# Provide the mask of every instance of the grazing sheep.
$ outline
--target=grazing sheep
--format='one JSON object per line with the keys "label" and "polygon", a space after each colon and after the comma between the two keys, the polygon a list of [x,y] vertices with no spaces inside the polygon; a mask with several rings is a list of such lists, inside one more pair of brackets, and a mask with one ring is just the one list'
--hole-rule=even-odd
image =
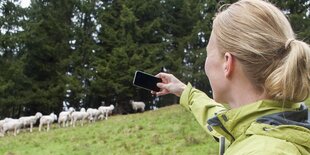
{"label": "grazing sheep", "polygon": [[61,126],[61,122],[62,123],[62,127],[66,127],[64,126],[68,127],[70,119],[72,114],[75,110],[73,107],[71,107],[67,110],[69,111],[64,111],[59,114],[58,121],[59,126]]}
{"label": "grazing sheep", "polygon": [[18,119],[6,118],[7,119],[3,119],[5,120],[1,122],[3,123],[2,126],[1,136],[4,136],[7,131],[15,130],[14,131],[14,136],[16,136],[19,132],[20,128],[23,126],[23,122]]}
{"label": "grazing sheep", "polygon": [[25,127],[30,125],[30,132],[32,132],[33,126],[40,117],[42,117],[42,113],[38,112],[34,115],[36,116],[30,116],[20,117],[19,120],[23,122],[23,126],[25,129]]}
{"label": "grazing sheep", "polygon": [[111,104],[110,106],[101,106],[98,108],[99,112],[100,110],[103,116],[100,115],[100,119],[104,119],[103,118],[107,119],[109,114],[112,114],[112,112],[114,109],[114,105]]}
{"label": "grazing sheep", "polygon": [[3,135],[2,134],[2,127],[5,121],[4,120],[0,120],[0,137],[5,136]]}
{"label": "grazing sheep", "polygon": [[102,112],[97,109],[89,108],[88,107],[87,112],[90,116],[88,117],[91,117],[93,122],[95,122],[102,113],[100,113]]}
{"label": "grazing sheep", "polygon": [[4,119],[5,120],[0,120],[0,133],[2,133],[3,124],[4,124],[6,120]]}
{"label": "grazing sheep", "polygon": [[145,103],[140,101],[136,101],[130,100],[130,104],[132,105],[132,108],[136,113],[138,109],[139,110],[140,109],[143,113],[145,109]]}
{"label": "grazing sheep", "polygon": [[4,119],[2,120],[0,120],[0,137],[4,136],[2,133],[3,128],[3,124],[4,124],[6,120]]}
{"label": "grazing sheep", "polygon": [[81,122],[81,126],[83,126],[84,122],[84,120],[88,119],[91,120],[92,120],[92,116],[84,110],[86,109],[84,108],[83,107],[80,111],[76,111],[72,113],[71,118],[71,123],[73,126],[74,128],[75,126],[76,121],[80,121]]}
{"label": "grazing sheep", "polygon": [[102,120],[106,117],[102,114],[101,114],[98,116],[98,120]]}
{"label": "grazing sheep", "polygon": [[51,115],[45,115],[40,118],[39,132],[40,131],[41,131],[42,126],[45,124],[47,124],[47,130],[48,132],[50,128],[50,124],[51,124],[55,121],[57,120],[57,115],[56,115],[53,113],[49,114]]}
{"label": "grazing sheep", "polygon": [[154,110],[158,110],[158,107],[154,106],[150,106],[150,109]]}

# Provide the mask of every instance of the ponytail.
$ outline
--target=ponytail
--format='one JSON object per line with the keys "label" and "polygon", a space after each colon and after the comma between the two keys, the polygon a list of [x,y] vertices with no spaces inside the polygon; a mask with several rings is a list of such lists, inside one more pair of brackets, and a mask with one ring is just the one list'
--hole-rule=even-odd
{"label": "ponytail", "polygon": [[274,99],[278,100],[295,102],[299,102],[303,101],[309,97],[310,89],[310,50],[309,46],[304,42],[293,39],[290,39],[286,42],[284,50],[287,50],[287,55],[282,59],[282,63],[268,76],[265,82],[265,88],[269,96]]}

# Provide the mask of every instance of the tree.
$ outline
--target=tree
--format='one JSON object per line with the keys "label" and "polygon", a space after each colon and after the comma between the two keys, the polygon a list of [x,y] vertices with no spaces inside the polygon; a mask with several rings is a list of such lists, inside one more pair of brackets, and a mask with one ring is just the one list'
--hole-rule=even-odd
{"label": "tree", "polygon": [[98,0],[91,0],[87,1],[83,0],[77,0],[74,8],[72,20],[73,25],[72,32],[73,30],[73,35],[70,42],[71,44],[71,54],[70,52],[68,71],[69,75],[67,78],[67,90],[70,90],[67,100],[75,107],[99,107],[100,103],[94,94],[91,89],[91,84],[95,79],[95,75],[97,70],[93,63],[98,59],[95,55],[96,52],[98,52],[100,47],[97,45],[99,41],[98,37],[98,30],[100,26],[97,22],[98,11],[102,6],[102,2]]}
{"label": "tree", "polygon": [[74,1],[72,0],[65,1],[57,0],[33,0],[29,10],[27,24],[25,28],[27,39],[25,43],[25,58],[24,73],[31,82],[31,87],[27,89],[32,90],[31,100],[25,107],[31,109],[32,113],[40,110],[43,113],[49,113],[53,111],[59,111],[62,107],[62,101],[64,100],[65,88],[66,83],[64,77],[68,65],[67,61],[70,53],[70,49],[69,42],[71,34],[70,27],[71,23],[72,9],[74,5]]}
{"label": "tree", "polygon": [[[207,54],[205,50],[212,28],[212,21],[217,10],[223,3],[234,3],[238,0],[205,0],[201,1],[187,0],[137,0],[133,1],[119,0],[32,0],[30,8],[20,8],[13,0],[2,0],[0,4],[0,23],[1,27],[0,44],[0,116],[16,116],[33,114],[38,111],[45,113],[62,111],[64,101],[77,109],[84,107],[97,107],[104,103],[106,105],[115,104],[117,113],[129,113],[130,109],[128,101],[132,99],[146,102],[148,107],[154,101],[154,97],[147,91],[131,86],[135,70],[141,70],[152,74],[156,74],[161,71],[172,73],[185,82],[190,82],[196,87],[210,94],[211,88],[204,72],[204,64]],[[309,42],[310,36],[309,28],[310,24],[309,15],[309,0],[289,1],[272,0],[288,17],[299,39]],[[179,101],[172,95],[161,97],[158,102],[158,106],[165,106]]]}
{"label": "tree", "polygon": [[12,1],[8,0],[0,1],[0,23],[1,27],[0,44],[0,101],[0,113],[4,116],[16,117],[21,114],[21,110],[23,105],[29,100],[28,95],[29,93],[27,89],[29,85],[28,79],[24,76],[22,68],[23,66],[23,56],[24,42],[25,38],[23,34],[24,30],[24,24],[25,20],[26,20],[24,16],[25,12],[21,7],[17,5]]}
{"label": "tree", "polygon": [[281,8],[282,11],[287,15],[295,33],[297,33],[298,39],[300,39],[308,43],[310,42],[310,32],[309,28],[310,24],[310,1],[308,0],[290,0],[286,1],[272,0],[271,2],[275,4],[276,6]]}

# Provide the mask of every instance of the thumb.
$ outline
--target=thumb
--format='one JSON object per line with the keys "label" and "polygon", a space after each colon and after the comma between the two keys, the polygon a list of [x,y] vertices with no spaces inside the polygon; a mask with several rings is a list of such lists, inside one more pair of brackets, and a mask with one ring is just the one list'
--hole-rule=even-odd
{"label": "thumb", "polygon": [[166,84],[162,83],[157,83],[157,87],[161,88],[162,89],[166,89]]}

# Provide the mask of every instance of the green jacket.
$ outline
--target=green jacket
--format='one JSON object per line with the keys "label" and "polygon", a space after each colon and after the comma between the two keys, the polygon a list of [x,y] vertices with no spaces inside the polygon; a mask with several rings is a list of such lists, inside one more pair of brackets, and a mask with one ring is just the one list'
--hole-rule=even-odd
{"label": "green jacket", "polygon": [[228,146],[224,154],[227,155],[279,155],[310,155],[310,124],[307,120],[308,115],[308,111],[306,107],[299,103],[291,104],[283,104],[279,102],[268,100],[264,100],[249,104],[236,109],[227,110],[222,104],[217,103],[211,99],[204,93],[194,88],[189,83],[188,85],[182,94],[180,100],[180,104],[193,113],[199,124],[211,135],[216,139],[224,139],[219,137],[224,136],[228,145]]}

